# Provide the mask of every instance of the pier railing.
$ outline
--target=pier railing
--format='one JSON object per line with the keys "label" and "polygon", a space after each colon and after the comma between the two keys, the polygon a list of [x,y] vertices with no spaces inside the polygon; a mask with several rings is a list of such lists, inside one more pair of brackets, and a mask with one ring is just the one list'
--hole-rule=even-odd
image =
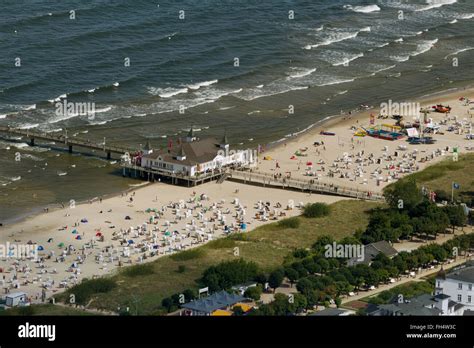
{"label": "pier railing", "polygon": [[113,145],[94,143],[87,139],[83,139],[75,137],[69,137],[64,134],[50,133],[43,132],[26,129],[15,128],[11,127],[0,126],[0,133],[15,135],[28,138],[30,142],[30,145],[35,145],[35,139],[51,141],[69,146],[69,150],[72,151],[72,146],[77,146],[105,152],[110,156],[110,153],[123,154],[128,153],[132,153],[137,150]]}
{"label": "pier railing", "polygon": [[322,182],[318,180],[309,180],[290,178],[276,178],[271,173],[267,173],[255,171],[241,170],[230,170],[230,176],[227,180],[237,181],[247,184],[255,184],[266,187],[274,187],[284,189],[300,190],[303,192],[311,192],[323,194],[327,194],[359,199],[384,202],[385,200],[383,195],[378,192],[374,192],[367,190],[330,183]]}

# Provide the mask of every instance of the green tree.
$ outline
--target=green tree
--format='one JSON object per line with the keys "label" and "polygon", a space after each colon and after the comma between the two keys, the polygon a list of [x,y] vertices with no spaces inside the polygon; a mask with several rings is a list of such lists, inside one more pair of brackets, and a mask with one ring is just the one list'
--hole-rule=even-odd
{"label": "green tree", "polygon": [[464,210],[462,206],[453,205],[449,205],[444,208],[445,211],[449,219],[449,224],[451,225],[453,233],[454,233],[455,229],[455,227],[462,227],[466,224],[467,218],[464,212]]}
{"label": "green tree", "polygon": [[408,179],[398,181],[388,186],[384,190],[384,195],[389,205],[394,209],[411,209],[423,201],[423,195],[420,189],[418,188],[415,180],[411,178],[406,178]]}
{"label": "green tree", "polygon": [[287,277],[291,284],[293,287],[293,285],[300,277],[298,272],[293,268],[288,268],[285,272]]}
{"label": "green tree", "polygon": [[262,286],[260,285],[256,285],[258,286],[248,288],[245,292],[244,295],[245,297],[250,298],[256,301],[259,301],[262,293]]}
{"label": "green tree", "polygon": [[277,288],[281,285],[284,279],[284,273],[282,269],[278,269],[274,271],[269,275],[269,281],[268,279],[269,286],[275,290]]}

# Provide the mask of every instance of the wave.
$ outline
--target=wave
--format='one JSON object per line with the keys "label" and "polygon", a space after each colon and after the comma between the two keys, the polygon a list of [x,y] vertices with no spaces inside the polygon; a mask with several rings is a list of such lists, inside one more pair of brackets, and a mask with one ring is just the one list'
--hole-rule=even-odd
{"label": "wave", "polygon": [[467,47],[462,49],[461,49],[457,51],[447,55],[444,59],[447,59],[448,57],[457,55],[463,52],[470,51],[470,50],[474,50],[474,47]]}
{"label": "wave", "polygon": [[63,99],[67,98],[67,93],[65,94],[63,94],[53,99],[49,100],[47,100],[51,103],[58,102],[62,100]]}
{"label": "wave", "polygon": [[381,11],[381,8],[377,5],[357,6],[347,5],[343,5],[344,9],[350,10],[355,12],[364,13],[369,13]]}
{"label": "wave", "polygon": [[416,9],[415,12],[417,12],[430,10],[432,9],[441,7],[447,5],[451,5],[458,2],[456,1],[458,0],[426,0],[426,3],[429,5]]}
{"label": "wave", "polygon": [[412,56],[416,56],[424,53],[427,52],[432,49],[439,40],[438,38],[435,38],[437,39],[424,41],[424,42],[417,45],[418,46],[416,51],[415,52],[410,55]]}
{"label": "wave", "polygon": [[474,13],[469,13],[471,14],[463,14],[458,17],[460,19],[467,20],[465,19],[470,19],[474,18]]}
{"label": "wave", "polygon": [[[276,86],[276,88],[282,88],[280,89],[264,91],[260,89],[256,90],[252,89],[246,91],[251,94],[235,96],[240,99],[247,100],[245,101],[250,101],[264,97],[267,97],[285,93],[295,91],[308,89],[310,87],[308,86]],[[254,92],[253,94],[251,93]]]}
{"label": "wave", "polygon": [[29,129],[38,127],[39,125],[38,123],[34,124],[30,124],[29,123],[21,125],[17,128],[24,129]]}
{"label": "wave", "polygon": [[407,56],[390,56],[390,60],[391,59],[398,62],[404,62],[409,60],[410,59],[410,55],[405,55]]}
{"label": "wave", "polygon": [[455,19],[449,22],[450,24],[454,24],[458,22],[458,21],[459,20]]}
{"label": "wave", "polygon": [[412,57],[420,55],[429,51],[433,48],[438,41],[438,38],[437,38],[433,40],[427,40],[417,44],[417,49],[413,52],[410,53],[406,55],[396,56],[390,56],[390,60],[391,59],[398,62],[403,62],[407,61]]}
{"label": "wave", "polygon": [[400,42],[403,42],[405,40],[402,38],[400,38],[393,41],[398,43]]}
{"label": "wave", "polygon": [[330,32],[328,38],[321,42],[320,43],[311,45],[309,44],[304,47],[304,49],[311,50],[312,48],[316,48],[322,46],[327,46],[336,43],[355,38],[360,34],[358,33],[370,31],[370,27],[365,27],[355,32]]}
{"label": "wave", "polygon": [[363,53],[359,53],[349,58],[345,58],[342,60],[332,64],[333,66],[337,66],[346,65],[355,60],[364,56],[364,54]]}
{"label": "wave", "polygon": [[347,83],[355,81],[355,78],[351,79],[341,79],[343,80],[337,79],[330,81],[317,85],[319,87],[334,85],[340,84]]}
{"label": "wave", "polygon": [[96,108],[95,113],[102,113],[110,111],[113,107],[111,106],[106,107],[101,109],[97,109]]}
{"label": "wave", "polygon": [[173,87],[164,88],[148,87],[148,89],[149,93],[153,95],[157,95],[162,98],[170,98],[176,95],[177,95],[189,92],[187,87],[183,88],[171,88]]}
{"label": "wave", "polygon": [[32,105],[26,106],[26,107],[22,109],[26,111],[31,110],[35,110],[36,108],[36,104],[34,104]]}
{"label": "wave", "polygon": [[298,70],[299,70],[299,72],[292,74],[291,74],[286,78],[288,79],[292,79],[299,78],[307,76],[311,74],[317,70],[316,68],[307,69],[303,68],[293,68],[291,69]]}
{"label": "wave", "polygon": [[373,76],[377,74],[378,73],[385,71],[390,70],[396,67],[398,65],[394,64],[396,65],[393,65],[386,67],[381,68],[375,71],[371,74]]}
{"label": "wave", "polygon": [[192,90],[196,90],[202,87],[204,87],[209,86],[218,82],[218,80],[216,79],[214,80],[201,82],[193,84],[188,85],[187,87]]}

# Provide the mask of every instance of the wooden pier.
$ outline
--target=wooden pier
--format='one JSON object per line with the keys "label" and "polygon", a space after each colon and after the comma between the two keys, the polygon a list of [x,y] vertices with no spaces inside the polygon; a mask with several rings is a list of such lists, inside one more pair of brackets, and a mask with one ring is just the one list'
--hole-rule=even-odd
{"label": "wooden pier", "polygon": [[92,142],[87,139],[83,139],[75,137],[68,137],[67,134],[56,134],[16,128],[0,126],[0,133],[28,138],[29,146],[35,146],[35,140],[51,141],[55,143],[63,144],[68,147],[69,152],[73,153],[73,147],[78,147],[85,148],[97,151],[101,151],[105,153],[108,159],[111,159],[111,155],[113,154],[123,155],[127,153],[131,154],[137,151],[136,149],[127,148],[118,146],[102,144],[97,144]]}
{"label": "wooden pier", "polygon": [[232,170],[228,172],[227,180],[253,185],[306,192],[318,194],[332,195],[358,199],[383,202],[385,200],[382,194],[354,187],[348,187],[316,180],[308,180],[285,178],[275,178],[272,174],[254,171],[244,170]]}
{"label": "wooden pier", "polygon": [[[295,190],[320,194],[333,195],[357,199],[384,202],[384,197],[380,193],[372,192],[354,187],[348,187],[316,180],[306,180],[286,178],[275,178],[272,174],[249,170],[249,168],[231,169],[226,169],[216,170],[196,176],[187,176],[180,173],[173,173],[168,171],[141,167],[133,164],[122,164],[122,172],[123,176],[133,177],[152,182],[159,181],[168,182],[175,185],[194,186],[207,182],[214,181],[218,183],[222,183],[226,180],[238,182],[245,184],[290,190]],[[124,155],[138,152],[140,150],[111,145],[93,143],[88,140],[75,137],[71,138],[67,134],[62,135],[9,127],[0,127],[0,133],[24,137],[28,138],[29,144],[34,147],[36,140],[50,141],[68,146],[69,152],[73,152],[73,147],[79,147],[104,152],[109,160],[112,154]]]}
{"label": "wooden pier", "polygon": [[199,176],[189,176],[179,173],[175,173],[163,170],[140,167],[132,164],[122,164],[122,172],[123,176],[127,176],[152,182],[161,181],[168,182],[175,185],[182,185],[190,187],[213,181],[221,182],[229,174],[224,170],[215,170],[211,172],[198,175]]}

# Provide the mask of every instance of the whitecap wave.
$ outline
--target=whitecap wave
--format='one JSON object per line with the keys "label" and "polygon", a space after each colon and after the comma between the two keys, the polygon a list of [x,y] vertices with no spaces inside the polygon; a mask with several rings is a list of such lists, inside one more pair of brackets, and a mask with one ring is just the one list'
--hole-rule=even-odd
{"label": "whitecap wave", "polygon": [[417,9],[414,11],[417,12],[430,10],[432,9],[441,7],[447,5],[451,5],[457,3],[457,0],[426,0],[426,3],[427,5]]}
{"label": "whitecap wave", "polygon": [[318,69],[314,68],[309,69],[303,68],[292,68],[293,70],[297,70],[298,72],[290,74],[288,77],[288,79],[295,79],[303,77],[310,75]]}
{"label": "whitecap wave", "polygon": [[210,86],[210,85],[218,83],[218,80],[216,79],[214,80],[206,81],[188,85],[187,87],[192,90],[196,90],[202,87]]}
{"label": "whitecap wave", "polygon": [[364,13],[368,13],[377,12],[381,11],[381,8],[377,5],[373,4],[375,5],[360,6],[344,5],[344,9],[350,10],[355,12]]}
{"label": "whitecap wave", "polygon": [[173,87],[163,88],[149,87],[148,89],[149,93],[153,95],[157,95],[162,98],[170,98],[174,96],[188,92],[188,88],[187,87],[183,88],[171,88]]}

